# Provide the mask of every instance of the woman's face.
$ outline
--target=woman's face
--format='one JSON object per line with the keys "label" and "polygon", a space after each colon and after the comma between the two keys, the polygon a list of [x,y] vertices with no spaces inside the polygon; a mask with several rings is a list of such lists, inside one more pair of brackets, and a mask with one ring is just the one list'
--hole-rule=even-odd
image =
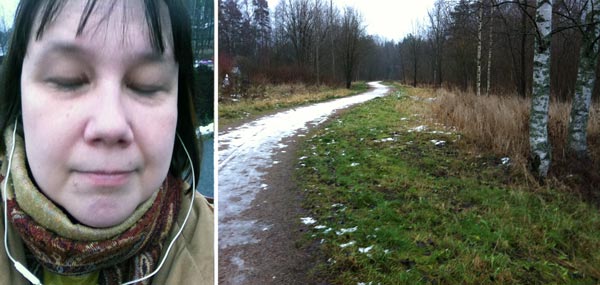
{"label": "woman's face", "polygon": [[43,193],[66,210],[81,223],[94,227],[108,227],[122,222],[160,187],[168,172],[173,151],[177,118],[177,92],[178,66],[174,60],[170,21],[165,3],[161,3],[162,30],[165,37],[165,50],[162,54],[154,51],[151,44],[142,1],[118,1],[107,18],[108,1],[98,1],[96,10],[91,14],[82,36],[75,37],[86,0],[73,0],[67,2],[54,21],[48,25],[41,39],[36,41],[34,28],[25,56],[21,80],[22,116],[27,160],[35,181]]}

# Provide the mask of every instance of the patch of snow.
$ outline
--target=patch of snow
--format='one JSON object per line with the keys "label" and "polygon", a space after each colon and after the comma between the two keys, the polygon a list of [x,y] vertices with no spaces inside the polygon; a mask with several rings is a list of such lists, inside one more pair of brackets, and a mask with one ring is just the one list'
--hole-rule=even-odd
{"label": "patch of snow", "polygon": [[446,145],[446,141],[440,140],[434,140],[436,139],[429,141],[434,144],[436,146],[441,147]]}
{"label": "patch of snow", "polygon": [[318,225],[313,228],[315,229],[324,229],[327,227],[324,225]]}
{"label": "patch of snow", "polygon": [[307,156],[303,156],[299,158],[299,160],[303,160],[309,157],[307,157]]}
{"label": "patch of snow", "polygon": [[386,138],[379,140],[374,140],[374,142],[387,142],[394,141],[395,139],[391,137],[390,138]]}
{"label": "patch of snow", "polygon": [[275,165],[281,163],[278,161],[273,161],[272,165],[273,163]]}
{"label": "patch of snow", "polygon": [[343,248],[356,244],[356,243],[355,241],[351,241],[347,243],[345,243],[340,245],[341,248]]}
{"label": "patch of snow", "polygon": [[405,117],[404,117],[399,120],[403,121],[407,121],[409,119]]}
{"label": "patch of snow", "polygon": [[360,163],[353,162],[353,164],[352,162],[350,166],[353,167],[360,165],[358,164]]}
{"label": "patch of snow", "polygon": [[408,130],[408,132],[422,132],[426,130],[427,130],[427,126],[423,125],[419,126],[418,126]]}
{"label": "patch of snow", "polygon": [[265,189],[269,186],[266,184],[262,184],[259,186],[263,189]]}
{"label": "patch of snow", "polygon": [[342,234],[355,232],[358,228],[356,225],[355,227],[351,228],[343,228],[338,231],[336,231],[337,236],[338,235],[342,235]]}
{"label": "patch of snow", "polygon": [[336,204],[332,204],[331,207],[334,208],[338,207],[342,207],[345,205],[340,203],[334,203]]}
{"label": "patch of snow", "polygon": [[310,225],[316,223],[316,219],[315,221],[312,217],[303,217],[305,218],[301,218],[302,223],[306,225]]}
{"label": "patch of snow", "polygon": [[370,247],[360,248],[357,250],[361,253],[366,253],[370,251],[373,247],[374,246],[368,246]]}
{"label": "patch of snow", "polygon": [[510,158],[508,157],[504,157],[500,159],[502,160],[501,161],[502,165],[509,166],[510,164]]}
{"label": "patch of snow", "polygon": [[196,130],[196,134],[198,137],[202,135],[209,135],[214,133],[214,125],[215,124],[211,123],[205,126],[201,126]]}
{"label": "patch of snow", "polygon": [[324,233],[325,234],[326,234],[332,231],[332,228],[328,228],[322,232]]}

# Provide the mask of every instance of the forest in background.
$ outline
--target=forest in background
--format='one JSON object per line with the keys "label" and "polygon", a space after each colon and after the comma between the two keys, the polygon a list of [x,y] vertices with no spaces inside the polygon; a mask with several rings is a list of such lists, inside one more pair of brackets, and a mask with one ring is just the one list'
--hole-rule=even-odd
{"label": "forest in background", "polygon": [[[237,93],[244,93],[250,86],[268,83],[296,82],[338,85],[345,84],[349,76],[353,80],[399,80],[408,84],[475,90],[477,83],[477,63],[479,24],[481,18],[482,28],[481,62],[482,68],[482,89],[497,94],[531,95],[534,45],[536,35],[535,16],[535,1],[528,0],[510,1],[491,0],[475,1],[438,0],[430,10],[427,17],[412,27],[413,32],[401,39],[386,39],[366,33],[364,20],[359,12],[350,7],[339,8],[330,0],[283,0],[271,10],[266,0],[219,0],[219,74],[220,82],[228,75],[230,82],[237,80]],[[571,98],[575,88],[582,31],[580,17],[584,0],[564,0],[553,3],[551,76],[552,96],[560,101]],[[599,95],[595,89],[594,98]]]}

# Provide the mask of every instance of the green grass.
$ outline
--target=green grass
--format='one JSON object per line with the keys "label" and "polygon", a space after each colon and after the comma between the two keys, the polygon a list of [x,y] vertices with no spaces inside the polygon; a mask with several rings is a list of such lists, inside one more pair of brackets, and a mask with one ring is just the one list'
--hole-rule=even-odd
{"label": "green grass", "polygon": [[241,121],[254,118],[282,109],[304,105],[358,94],[368,90],[368,85],[364,82],[355,82],[350,89],[329,87],[324,85],[320,86],[309,86],[294,84],[290,85],[264,86],[260,88],[256,87],[255,89],[262,89],[258,93],[263,94],[252,99],[243,99],[236,102],[219,102],[219,126],[222,127]]}
{"label": "green grass", "polygon": [[[303,143],[296,178],[305,194],[305,206],[317,221],[306,238],[319,242],[328,262],[316,266],[317,274],[333,284],[430,284],[597,284],[600,280],[600,217],[598,209],[563,191],[527,185],[496,157],[484,153],[474,154],[462,149],[462,136],[433,123],[427,116],[430,92],[420,89],[411,89],[395,86],[396,90],[389,95],[349,110],[314,133]],[[422,125],[428,126],[426,132],[408,131]],[[430,140],[445,140],[445,146],[436,146]],[[345,234],[340,231],[357,228]]]}

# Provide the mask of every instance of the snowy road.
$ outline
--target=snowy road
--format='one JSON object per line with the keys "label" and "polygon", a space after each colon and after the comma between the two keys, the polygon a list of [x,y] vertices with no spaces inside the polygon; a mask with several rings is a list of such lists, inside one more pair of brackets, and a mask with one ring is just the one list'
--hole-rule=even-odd
{"label": "snowy road", "polygon": [[[266,222],[250,219],[241,213],[249,209],[258,192],[269,188],[262,179],[267,169],[278,163],[271,158],[276,153],[287,146],[280,141],[304,131],[309,127],[318,125],[326,120],[335,111],[385,95],[389,89],[375,81],[368,84],[375,89],[362,94],[289,110],[259,119],[236,128],[219,133],[218,191],[219,243],[219,249],[260,242],[253,232],[269,226]],[[231,263],[243,267],[244,261],[239,258],[232,258]]]}

